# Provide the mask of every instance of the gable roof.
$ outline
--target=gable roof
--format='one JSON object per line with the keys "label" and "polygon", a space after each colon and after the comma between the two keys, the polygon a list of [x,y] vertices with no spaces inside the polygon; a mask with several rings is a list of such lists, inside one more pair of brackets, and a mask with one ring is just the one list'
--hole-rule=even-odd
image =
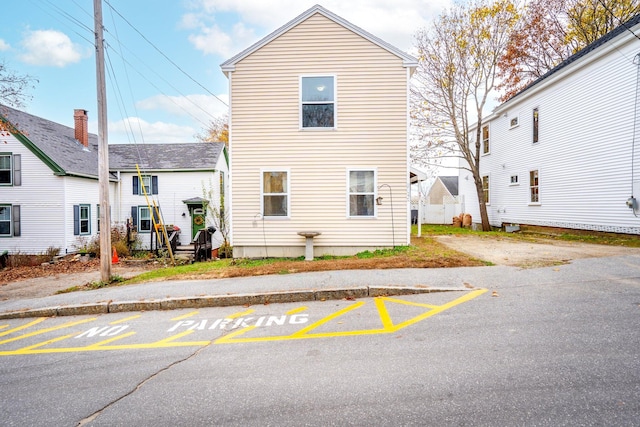
{"label": "gable roof", "polygon": [[498,107],[496,110],[513,99],[557,73],[571,64],[614,39],[627,31],[634,32],[630,29],[640,23],[640,14],[637,14],[626,22],[620,25],[582,49],[569,57],[547,72],[532,82]]}
{"label": "gable roof", "polygon": [[13,125],[14,129],[12,134],[49,167],[57,175],[70,175],[94,178],[98,178],[98,154],[97,147],[98,143],[96,134],[89,134],[89,147],[85,147],[75,139],[75,128],[68,127],[0,104],[0,120],[7,121]]}
{"label": "gable roof", "polygon": [[452,196],[457,196],[458,194],[458,176],[438,176],[437,179],[439,179],[443,184]]}
{"label": "gable roof", "polygon": [[193,170],[214,170],[219,159],[224,154],[225,144],[221,143],[201,142],[197,143],[155,144],[109,144],[109,165],[111,170],[136,171],[136,164],[142,170],[186,171]]}
{"label": "gable roof", "polygon": [[298,25],[316,14],[320,14],[384,49],[402,59],[404,67],[417,67],[418,63],[417,59],[375,36],[349,22],[319,5],[315,5],[300,15],[251,46],[228,60],[221,64],[221,70],[227,74],[235,70],[235,66],[238,62]]}

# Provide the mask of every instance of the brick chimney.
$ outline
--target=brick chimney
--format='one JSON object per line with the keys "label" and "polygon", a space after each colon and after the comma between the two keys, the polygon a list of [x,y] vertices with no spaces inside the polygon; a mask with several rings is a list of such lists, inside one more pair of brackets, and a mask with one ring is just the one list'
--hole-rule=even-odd
{"label": "brick chimney", "polygon": [[79,109],[74,110],[75,139],[79,141],[83,146],[88,147],[89,143],[88,132],[88,121],[87,110]]}

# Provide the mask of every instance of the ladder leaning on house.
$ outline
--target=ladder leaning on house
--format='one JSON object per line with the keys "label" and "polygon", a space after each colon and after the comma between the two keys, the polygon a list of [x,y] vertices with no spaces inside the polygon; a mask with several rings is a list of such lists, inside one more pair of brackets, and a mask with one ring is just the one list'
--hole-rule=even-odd
{"label": "ladder leaning on house", "polygon": [[[146,202],[151,213],[152,227],[152,240],[154,235],[156,235],[158,247],[166,247],[167,249],[173,265],[175,265],[175,261],[173,253],[171,241],[175,241],[176,235],[175,230],[172,234],[172,240],[169,237],[158,205],[153,200],[153,207],[151,204],[146,189],[145,185],[141,185]],[[143,183],[143,178],[138,164],[136,164],[136,168],[140,182]]]}

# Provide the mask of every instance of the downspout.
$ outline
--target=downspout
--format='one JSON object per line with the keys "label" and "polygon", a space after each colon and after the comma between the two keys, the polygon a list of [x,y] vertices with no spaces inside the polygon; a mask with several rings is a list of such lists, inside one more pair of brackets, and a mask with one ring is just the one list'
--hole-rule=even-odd
{"label": "downspout", "polygon": [[[411,179],[410,174],[411,170],[410,161],[409,138],[410,132],[410,89],[411,67],[406,67],[406,139],[405,143],[406,157],[406,169],[405,178],[407,181],[407,192],[408,196],[406,203],[406,216],[405,220],[406,226],[406,245],[411,245]],[[419,176],[418,181],[419,183]]]}

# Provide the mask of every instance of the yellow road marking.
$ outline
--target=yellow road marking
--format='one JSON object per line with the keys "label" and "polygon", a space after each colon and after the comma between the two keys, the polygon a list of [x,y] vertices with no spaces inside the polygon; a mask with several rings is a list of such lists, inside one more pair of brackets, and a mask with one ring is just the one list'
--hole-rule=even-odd
{"label": "yellow road marking", "polygon": [[379,315],[383,326],[383,329],[388,330],[393,328],[393,322],[388,312],[384,303],[384,298],[374,298],[374,302],[378,310]]}
{"label": "yellow road marking", "polygon": [[34,349],[40,347],[67,339],[77,334],[74,333],[55,338],[39,343],[19,349],[18,351],[25,351]]}
{"label": "yellow road marking", "polygon": [[361,301],[344,308],[308,326],[293,334],[293,336],[298,336],[307,334],[308,332],[317,328],[330,321],[362,306],[366,303]]}
{"label": "yellow road marking", "polygon": [[176,321],[185,319],[189,317],[191,317],[197,314],[199,314],[199,311],[195,311],[176,317],[171,319],[171,321]]}
{"label": "yellow road marking", "polygon": [[27,324],[0,333],[0,336],[5,336],[14,332],[16,332],[37,324],[47,319],[43,317],[35,320]]}
{"label": "yellow road marking", "polygon": [[157,343],[168,343],[176,340],[177,339],[181,338],[194,332],[194,330],[187,330],[182,332],[169,337],[168,337],[156,342]]}
{"label": "yellow road marking", "polygon": [[308,307],[304,306],[294,309],[291,310],[285,313],[287,315],[292,315],[297,314],[301,312],[306,311]]}
{"label": "yellow road marking", "polygon": [[2,341],[0,341],[0,345],[26,338],[46,333],[60,329],[77,325],[93,321],[98,318],[88,318],[90,319],[85,319],[73,322],[66,323],[61,325],[36,331],[16,337]]}
{"label": "yellow road marking", "polygon": [[[374,302],[382,324],[382,328],[366,330],[359,330],[335,332],[312,332],[322,326],[337,318],[362,307],[366,302],[359,301],[325,317],[318,321],[290,335],[259,337],[241,337],[245,334],[257,328],[255,325],[234,331],[214,341],[213,344],[225,344],[322,338],[340,337],[392,333],[460,304],[471,300],[486,292],[486,288],[470,292],[443,305],[422,304],[386,297],[375,298]],[[131,332],[108,339],[97,343],[82,347],[50,348],[40,348],[47,345],[67,339],[76,334],[71,334],[52,339],[16,350],[0,351],[0,356],[95,351],[129,350],[136,349],[156,349],[172,347],[200,347],[212,344],[211,340],[195,341],[176,341],[191,334],[195,330],[187,330],[152,343],[113,345],[107,345],[113,342],[136,334]],[[386,302],[403,304],[429,309],[425,313],[400,323],[394,324],[385,304]],[[72,326],[96,320],[98,318],[90,318],[53,327],[34,332],[0,342],[2,344]],[[248,310],[243,312],[236,313],[226,318],[237,318],[254,312],[254,310]],[[42,318],[13,330],[22,330],[46,319]],[[305,306],[287,312],[287,314],[294,314],[306,310]],[[196,311],[172,320],[183,319],[199,313]],[[122,321],[138,317],[133,316]]]}
{"label": "yellow road marking", "polygon": [[119,335],[118,335],[109,339],[101,341],[102,342],[95,343],[88,346],[86,346],[90,348],[95,347],[101,347],[105,345],[120,339],[128,337],[136,334],[136,332],[132,331],[125,334]]}
{"label": "yellow road marking", "polygon": [[[290,335],[280,336],[256,337],[237,337],[253,329],[253,327],[249,327],[220,338],[213,343],[216,344],[224,344],[289,340],[353,336],[364,335],[393,333],[397,331],[455,306],[461,304],[479,296],[487,291],[486,289],[478,289],[441,306],[430,306],[424,308],[431,308],[429,311],[399,324],[394,326],[389,316],[383,301],[388,299],[383,297],[374,299],[384,328],[378,329],[315,333],[310,333],[311,331],[328,322],[348,312],[361,307],[365,302],[360,302],[347,307],[301,330]],[[411,305],[422,306],[416,303],[403,302]],[[395,302],[400,300],[391,299]]]}
{"label": "yellow road marking", "polygon": [[117,320],[108,324],[113,325],[114,325],[126,322],[137,318],[141,317],[141,315],[135,315],[123,319]]}
{"label": "yellow road marking", "polygon": [[243,312],[238,312],[228,316],[225,317],[228,319],[233,319],[238,318],[252,313],[256,310],[252,309],[250,309]]}
{"label": "yellow road marking", "polygon": [[3,329],[8,327],[10,325],[6,324],[4,325],[0,325],[0,329]]}

